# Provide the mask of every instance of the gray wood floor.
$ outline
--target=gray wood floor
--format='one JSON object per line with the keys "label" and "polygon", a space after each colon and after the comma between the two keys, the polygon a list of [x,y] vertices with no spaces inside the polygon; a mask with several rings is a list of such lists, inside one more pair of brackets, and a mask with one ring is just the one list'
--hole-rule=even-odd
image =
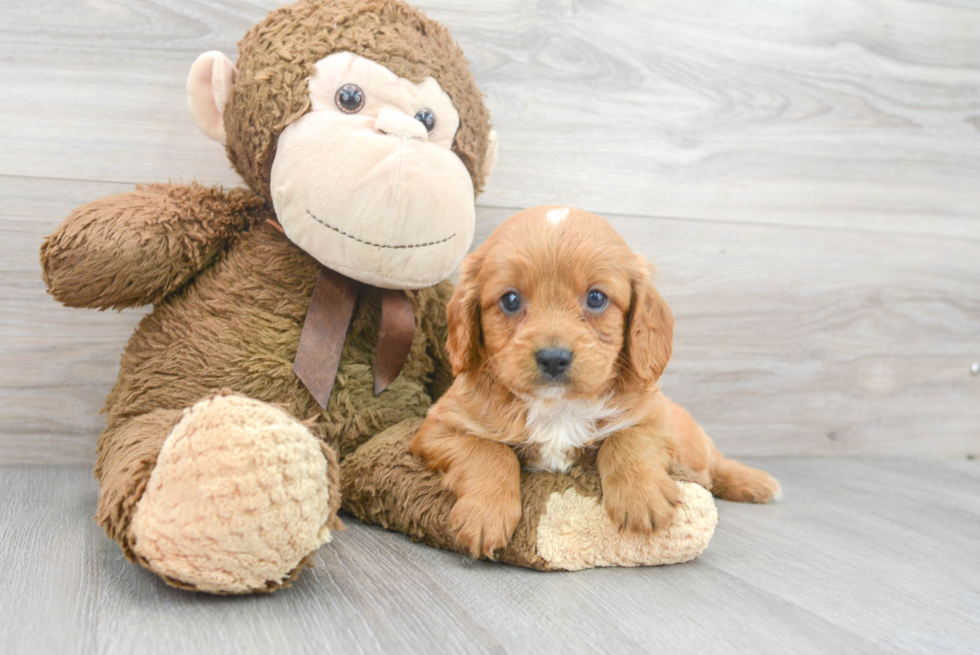
{"label": "gray wood floor", "polygon": [[546,574],[477,561],[410,542],[406,537],[348,520],[348,529],[318,552],[315,565],[292,588],[268,597],[214,598],[170,589],[148,573],[126,562],[117,547],[92,522],[97,489],[87,468],[75,466],[0,467],[0,653],[262,653],[294,651],[307,653],[641,653],[645,652],[754,653],[978,653],[980,643],[980,461],[936,462],[895,459],[799,459],[756,460],[782,480],[787,496],[778,506],[751,506],[719,502],[720,523],[707,552],[689,564],[647,569],[611,569]]}

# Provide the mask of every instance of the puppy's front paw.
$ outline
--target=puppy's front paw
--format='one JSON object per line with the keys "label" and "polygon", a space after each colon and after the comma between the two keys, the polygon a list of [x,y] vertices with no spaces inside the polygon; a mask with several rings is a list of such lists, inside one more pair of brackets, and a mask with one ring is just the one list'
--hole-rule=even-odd
{"label": "puppy's front paw", "polygon": [[671,523],[676,506],[681,502],[679,490],[675,482],[665,473],[657,474],[621,473],[603,481],[602,490],[606,512],[613,523],[620,529],[647,535],[664,530]]}
{"label": "puppy's front paw", "polygon": [[476,495],[465,495],[458,498],[451,511],[449,519],[450,528],[456,535],[459,542],[475,557],[483,555],[492,560],[494,551],[507,546],[520,520],[522,512],[520,498],[497,499]]}

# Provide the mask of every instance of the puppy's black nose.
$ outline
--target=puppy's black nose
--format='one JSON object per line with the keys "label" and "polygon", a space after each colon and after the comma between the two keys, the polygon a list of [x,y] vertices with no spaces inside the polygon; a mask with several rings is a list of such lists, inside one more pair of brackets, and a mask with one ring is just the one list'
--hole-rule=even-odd
{"label": "puppy's black nose", "polygon": [[562,376],[566,372],[572,361],[572,351],[562,348],[544,348],[536,352],[536,361],[538,366],[545,375],[552,379],[556,379]]}

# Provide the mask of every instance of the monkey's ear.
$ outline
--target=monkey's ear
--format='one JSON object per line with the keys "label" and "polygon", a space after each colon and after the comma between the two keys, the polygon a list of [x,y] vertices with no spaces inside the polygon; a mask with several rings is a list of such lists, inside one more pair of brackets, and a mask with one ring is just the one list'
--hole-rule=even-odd
{"label": "monkey's ear", "polygon": [[226,141],[223,112],[238,74],[237,68],[227,56],[218,51],[208,51],[199,56],[192,66],[186,87],[189,111],[195,124],[206,136],[222,143]]}
{"label": "monkey's ear", "polygon": [[488,135],[487,149],[484,160],[482,170],[484,179],[488,179],[492,173],[496,162],[498,147],[498,138],[495,130],[491,129]]}

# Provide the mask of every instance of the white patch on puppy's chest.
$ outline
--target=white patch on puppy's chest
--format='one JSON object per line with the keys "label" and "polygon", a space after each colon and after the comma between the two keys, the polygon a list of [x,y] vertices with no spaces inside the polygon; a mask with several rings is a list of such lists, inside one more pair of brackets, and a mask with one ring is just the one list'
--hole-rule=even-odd
{"label": "white patch on puppy's chest", "polygon": [[526,419],[527,437],[525,444],[534,447],[527,462],[528,468],[566,473],[574,462],[577,451],[633,424],[632,421],[614,421],[622,414],[622,410],[607,406],[607,398],[596,400],[554,400],[534,398],[526,400],[528,406]]}

